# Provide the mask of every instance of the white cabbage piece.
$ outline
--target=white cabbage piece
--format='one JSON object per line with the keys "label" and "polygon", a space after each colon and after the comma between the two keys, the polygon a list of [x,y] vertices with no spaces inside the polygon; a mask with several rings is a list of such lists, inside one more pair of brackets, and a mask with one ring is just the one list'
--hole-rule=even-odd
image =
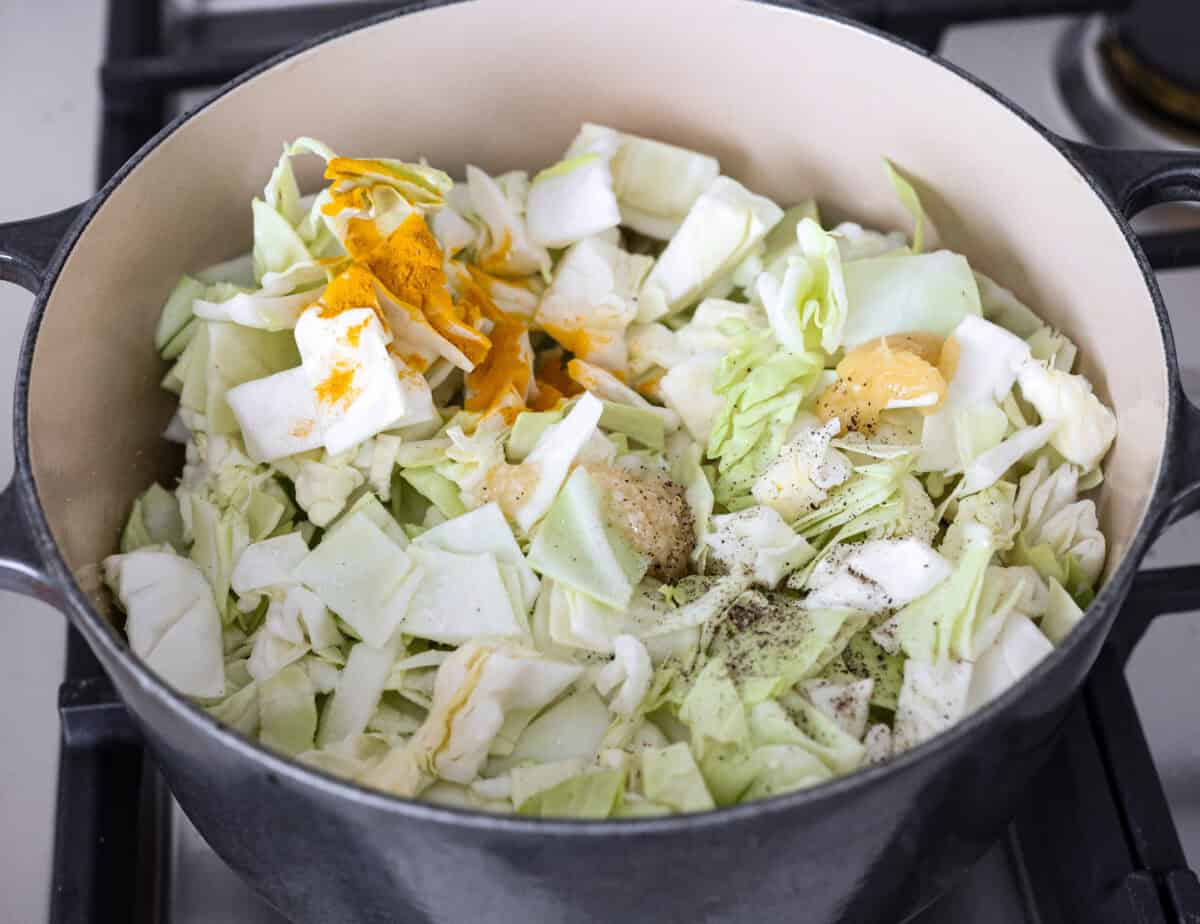
{"label": "white cabbage piece", "polygon": [[565,155],[569,158],[590,152],[611,157],[610,167],[621,214],[621,223],[647,236],[667,240],[675,233],[696,201],[719,176],[719,162],[710,156],[655,140],[618,132],[607,127],[585,123]]}
{"label": "white cabbage piece", "polygon": [[884,762],[892,756],[892,734],[891,729],[887,724],[879,723],[869,728],[863,738],[865,752],[864,759],[864,766]]}
{"label": "white cabbage piece", "polygon": [[493,742],[510,712],[523,711],[535,714],[559,696],[582,675],[582,666],[546,658],[534,651],[512,645],[495,646],[472,640],[451,653],[437,670],[433,702],[425,721],[403,749],[394,750],[364,778],[368,783],[403,796],[414,796],[438,778],[465,784],[479,776]]}
{"label": "white cabbage piece", "polygon": [[331,318],[323,318],[318,308],[307,310],[298,323],[295,333],[304,371],[316,393],[320,426],[327,450],[336,454],[350,449],[385,429],[422,423],[438,416],[427,381],[421,376],[399,374],[387,349],[390,338],[373,311],[367,308],[346,310]]}
{"label": "white cabbage piece", "polygon": [[643,285],[639,299],[638,316],[640,321],[648,323],[685,309],[698,301],[708,287],[721,276],[734,268],[782,216],[782,210],[770,200],[752,193],[735,181],[721,176],[695,202],[683,223],[652,268]]}
{"label": "white cabbage piece", "polygon": [[104,561],[105,576],[127,614],[126,631],[132,651],[170,685],[184,695],[209,699],[225,696],[226,685],[221,636],[221,620],[210,586],[197,566],[187,559],[168,551],[145,547],[127,554],[111,556]]}
{"label": "white cabbage piece", "polygon": [[1018,613],[1011,613],[995,641],[976,659],[967,700],[967,711],[973,711],[1001,694],[1020,679],[1053,650],[1053,645],[1030,619]]}
{"label": "white cabbage piece", "polygon": [[351,648],[345,665],[338,676],[337,685],[322,709],[316,743],[319,748],[325,748],[363,733],[378,705],[397,654],[398,642],[394,641],[380,650],[362,641]]}
{"label": "white cabbage piece", "polygon": [[1016,486],[1008,482],[999,482],[986,489],[959,500],[958,510],[941,543],[940,553],[949,558],[956,559],[960,557],[969,524],[981,524],[991,533],[993,549],[1000,552],[1011,550],[1019,525],[1014,506],[1017,493]]}
{"label": "white cabbage piece", "polygon": [[1022,368],[1018,379],[1022,395],[1037,411],[1043,422],[1057,425],[1048,443],[1067,460],[1086,472],[1097,467],[1115,438],[1117,427],[1115,415],[1094,395],[1090,382],[1083,376],[1048,368],[1034,360]]}
{"label": "white cabbage piece", "polygon": [[292,268],[285,280],[267,277],[274,287],[292,289],[298,282],[309,286],[298,291],[275,294],[266,287],[257,291],[248,292],[240,291],[222,293],[229,297],[216,300],[197,298],[191,304],[196,317],[211,321],[225,321],[269,331],[279,331],[294,328],[299,317],[307,307],[320,298],[324,291],[325,271],[318,263],[302,265],[303,269]]}
{"label": "white cabbage piece", "polygon": [[871,697],[875,681],[871,678],[838,681],[822,678],[812,678],[801,683],[800,689],[813,705],[836,723],[841,730],[856,740],[862,741],[866,732]]}
{"label": "white cabbage piece", "polygon": [[1021,523],[1026,545],[1032,547],[1047,543],[1057,558],[1073,557],[1089,583],[1094,583],[1102,571],[1106,553],[1106,539],[1099,526],[1095,503],[1092,499],[1076,499],[1078,487],[1078,470],[1066,463],[1051,472],[1048,460],[1043,456],[1020,481],[1015,504],[1015,515]]}
{"label": "white cabbage piece", "polygon": [[385,647],[405,615],[417,581],[422,577],[409,555],[362,512],[349,515],[335,530],[326,533],[322,540],[294,569],[295,576],[308,587],[362,639],[377,648]]}
{"label": "white cabbage piece", "polygon": [[319,527],[327,526],[344,510],[350,496],[364,481],[363,475],[351,465],[348,458],[325,455],[321,460],[306,458],[299,461],[291,472],[297,505],[304,510],[312,524]]}
{"label": "white cabbage piece", "polygon": [[532,607],[540,587],[540,582],[521,550],[506,519],[497,504],[489,503],[423,532],[414,542],[419,546],[425,545],[462,555],[492,554],[498,564],[512,566],[519,576],[525,611]]}
{"label": "white cabbage piece", "polygon": [[232,571],[230,585],[234,592],[240,595],[291,585],[298,582],[292,572],[309,552],[308,546],[298,532],[284,535],[251,544],[242,551]]}
{"label": "white cabbage piece", "polygon": [[695,309],[687,322],[675,331],[661,323],[635,323],[629,327],[626,335],[631,371],[639,376],[657,367],[668,370],[692,357],[707,353],[724,354],[737,346],[747,328],[764,328],[767,324],[767,319],[761,307],[755,304],[735,302],[719,298],[705,298]]}
{"label": "white cabbage piece", "polygon": [[253,230],[253,262],[255,279],[260,282],[266,273],[283,273],[295,264],[312,262],[313,258],[305,242],[291,222],[274,208],[256,197],[252,202]]}
{"label": "white cabbage piece", "polygon": [[477,249],[476,262],[488,272],[507,277],[524,276],[547,271],[550,265],[549,255],[545,248],[533,241],[528,231],[524,215],[529,183],[524,174],[512,174],[494,179],[477,167],[467,165],[466,170],[467,186],[473,211],[486,230],[486,241]]}
{"label": "white cabbage piece", "polygon": [[403,633],[451,645],[459,645],[477,637],[521,637],[526,633],[522,621],[515,609],[494,554],[460,554],[446,551],[434,545],[413,542],[407,553],[423,574],[401,623]]}
{"label": "white cabbage piece", "polygon": [[904,665],[904,678],[899,697],[893,729],[893,751],[897,754],[914,747],[950,727],[966,713],[974,666],[970,663],[946,660],[930,662],[909,658]]}
{"label": "white cabbage piece", "polygon": [[1047,325],[1043,325],[1025,340],[1029,343],[1033,359],[1046,363],[1047,367],[1065,373],[1070,373],[1078,354],[1078,350],[1075,344],[1061,332]]}
{"label": "white cabbage piece", "polygon": [[228,390],[225,397],[242,433],[248,454],[255,462],[268,462],[324,446],[325,434],[319,422],[320,413],[314,389],[305,370],[300,366],[262,378],[249,381]]}
{"label": "white cabbage piece", "polygon": [[852,465],[846,456],[829,444],[839,434],[840,422],[834,419],[823,425],[801,423],[795,436],[790,440],[754,483],[751,493],[756,501],[777,511],[785,520],[792,521],[814,509],[826,500],[830,489],[845,482],[852,474]]}
{"label": "white cabbage piece", "polygon": [[630,635],[619,635],[613,640],[614,658],[596,675],[596,687],[604,696],[614,692],[608,707],[618,715],[631,717],[649,690],[653,669],[649,653],[640,640]]}
{"label": "white cabbage piece", "polygon": [[608,707],[591,685],[579,684],[574,690],[533,719],[517,740],[511,753],[500,757],[493,757],[488,764],[488,773],[503,773],[520,764],[532,762],[538,764],[575,759],[590,761],[599,752],[613,717]]}
{"label": "white cabbage piece", "polygon": [[963,428],[962,414],[977,414],[979,408],[999,402],[1010,392],[1020,370],[1030,361],[1029,347],[1024,341],[998,326],[969,314],[959,322],[951,335],[958,348],[958,358],[953,375],[948,383],[945,401],[937,411],[925,417],[921,451],[917,466],[920,471],[957,471],[961,461],[959,447],[959,430]]}
{"label": "white cabbage piece", "polygon": [[899,539],[874,539],[859,544],[840,546],[817,562],[806,584],[810,591],[803,604],[810,609],[852,609],[870,613],[878,613],[904,606],[927,593],[950,575],[951,565],[925,542],[911,538]]}
{"label": "white cabbage piece", "polygon": [[885,233],[865,228],[855,222],[842,222],[833,228],[830,234],[836,241],[842,261],[847,262],[881,256],[906,248],[906,239],[903,233],[895,231]]}
{"label": "white cabbage piece", "polygon": [[653,262],[649,256],[630,254],[602,238],[588,237],[571,246],[557,264],[551,283],[543,295],[535,316],[536,322],[579,358],[615,371],[624,372],[628,367],[625,337],[626,328],[637,316],[637,293]]}
{"label": "white cabbage piece", "polygon": [[624,405],[652,414],[661,420],[664,429],[668,432],[673,432],[680,427],[680,419],[674,410],[653,404],[611,372],[576,357],[568,362],[567,369],[570,378],[591,394],[613,404]]}
{"label": "white cabbage piece", "polygon": [[530,237],[535,244],[552,248],[562,248],[588,237],[616,227],[621,219],[608,159],[595,152],[568,158],[536,175],[530,187],[526,207],[526,220]]}
{"label": "white cabbage piece", "polygon": [[1059,425],[1059,421],[1050,421],[1037,426],[1022,428],[992,448],[977,455],[965,468],[959,491],[960,496],[974,494],[993,485],[1020,460],[1042,448],[1052,438]]}
{"label": "white cabbage piece", "polygon": [[463,504],[470,508],[484,504],[489,475],[505,463],[504,438],[508,431],[502,415],[489,415],[479,422],[472,434],[466,434],[461,426],[448,426],[443,434],[448,443],[440,450],[447,461],[436,465],[436,472],[454,483]]}
{"label": "white cabbage piece", "polygon": [[786,575],[807,563],[815,555],[815,551],[805,539],[794,532],[774,509],[760,504],[735,513],[719,515],[711,518],[711,530],[705,538],[711,556],[734,572],[745,568],[751,572],[756,582],[774,588]]}
{"label": "white cabbage piece", "polygon": [[676,414],[694,440],[703,445],[707,444],[712,428],[725,403],[724,397],[715,392],[714,385],[722,354],[714,350],[697,354],[669,368],[659,381],[659,388],[664,402],[671,411]]}

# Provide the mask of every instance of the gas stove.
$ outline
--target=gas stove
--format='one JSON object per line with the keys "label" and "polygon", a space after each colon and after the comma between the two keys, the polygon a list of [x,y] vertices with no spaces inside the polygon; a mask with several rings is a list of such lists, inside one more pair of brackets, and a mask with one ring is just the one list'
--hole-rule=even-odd
{"label": "gas stove", "polygon": [[[1200,623],[1190,611],[1200,608],[1200,522],[1183,522],[1159,540],[1114,631],[1069,718],[1060,749],[1034,786],[1030,802],[1003,839],[951,892],[913,919],[920,924],[1185,924],[1200,923],[1200,884],[1190,868],[1200,867],[1200,732],[1188,710],[1200,685]],[[1052,129],[1068,137],[1127,147],[1200,147],[1200,56],[1196,53],[1200,8],[1176,0],[831,0],[823,4],[936,51],[1004,93]],[[93,922],[283,924],[283,919],[245,886],[204,843],[165,789],[126,714],[87,648],[72,632],[60,705],[63,729],[51,924]],[[110,0],[108,41],[102,79],[104,105],[98,176],[104,181],[175,112],[195,102],[208,89],[298,41],[398,5],[356,2],[284,8],[198,0],[166,9],[163,0]],[[1160,280],[1179,342],[1185,382],[1200,399],[1200,318],[1182,310],[1200,294],[1200,209],[1179,206],[1153,210],[1136,223]]]}

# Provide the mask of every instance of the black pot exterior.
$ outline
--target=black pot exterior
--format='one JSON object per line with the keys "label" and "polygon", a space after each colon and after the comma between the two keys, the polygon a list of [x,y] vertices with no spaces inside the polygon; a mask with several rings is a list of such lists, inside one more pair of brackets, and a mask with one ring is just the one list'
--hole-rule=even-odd
{"label": "black pot exterior", "polygon": [[1059,660],[1003,712],[888,773],[876,773],[869,783],[840,787],[791,805],[764,802],[721,815],[696,816],[668,826],[619,823],[584,824],[571,831],[532,825],[516,832],[459,815],[451,823],[403,810],[381,811],[376,797],[356,798],[269,768],[249,747],[231,748],[213,735],[202,735],[125,673],[124,662],[106,665],[147,738],[172,792],[205,839],[275,906],[299,924],[478,921],[587,923],[680,921],[725,922],[748,920],[895,924],[934,900],[994,843],[1019,807],[1111,622],[1111,615],[1091,621],[1072,658]]}
{"label": "black pot exterior", "polygon": [[[43,287],[21,363],[15,415],[17,482],[0,497],[0,515],[9,527],[23,506],[30,534],[0,534],[0,584],[55,599],[89,641],[141,729],[158,765],[183,809],[219,854],[277,908],[300,924],[355,922],[540,922],[786,921],[866,923],[903,921],[935,898],[1001,836],[1055,742],[1064,715],[1109,630],[1142,554],[1177,497],[1177,513],[1200,504],[1169,452],[1142,529],[1059,655],[1048,658],[1016,687],[953,730],[890,762],[803,792],[715,813],[637,822],[544,822],[464,812],[396,800],[299,766],[241,738],[172,693],[139,663],[75,585],[39,507],[29,460],[26,393],[33,341],[49,289]],[[1163,327],[1171,401],[1167,446],[1200,454],[1200,415],[1181,398],[1174,349],[1157,288],[1131,234],[1128,243],[1141,262]],[[0,277],[53,283],[75,236],[69,233],[52,266],[40,244],[0,269]],[[1145,185],[1132,184],[1086,152],[1053,140],[1109,183],[1109,199],[1125,206],[1145,198]],[[1163,164],[1152,185],[1163,198],[1191,193],[1173,164]],[[18,249],[0,226],[0,256]],[[79,229],[103,199],[104,191],[74,223]]]}

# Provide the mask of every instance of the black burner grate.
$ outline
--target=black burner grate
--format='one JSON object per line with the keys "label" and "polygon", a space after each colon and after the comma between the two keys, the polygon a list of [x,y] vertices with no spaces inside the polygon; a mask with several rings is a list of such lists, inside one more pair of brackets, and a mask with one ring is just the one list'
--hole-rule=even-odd
{"label": "black burner grate", "polygon": [[[1124,676],[1125,662],[1144,631],[1157,615],[1200,609],[1200,566],[1143,572],[1065,727],[1062,745],[1033,788],[1040,797],[1012,825],[1010,847],[1024,880],[1026,904],[1040,924],[1200,924],[1200,883],[1189,869]],[[142,780],[149,771],[138,735],[95,659],[73,629],[68,642],[67,676],[60,693],[62,740],[50,924],[160,920],[164,898],[161,812]],[[165,16],[163,0],[110,0],[107,45],[102,71],[103,115],[98,173],[102,183],[165,124],[174,93],[211,87],[310,37],[406,4],[358,2],[243,12]],[[826,0],[817,3],[894,33],[929,50],[935,49],[949,25],[1010,17],[1114,12],[1130,7],[1130,0]],[[1200,230],[1150,234],[1141,239],[1153,267],[1160,269],[1200,266]]]}

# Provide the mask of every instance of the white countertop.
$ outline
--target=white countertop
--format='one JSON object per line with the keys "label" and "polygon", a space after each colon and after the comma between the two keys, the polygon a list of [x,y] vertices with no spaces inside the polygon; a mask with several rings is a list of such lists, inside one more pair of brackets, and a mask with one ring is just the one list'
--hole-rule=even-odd
{"label": "white countertop", "polygon": [[[99,98],[97,75],[104,34],[104,4],[99,0],[40,0],[36,3],[0,2],[0,175],[5,178],[0,196],[0,221],[19,219],[60,209],[86,198],[94,190]],[[0,620],[9,653],[0,672],[0,858],[0,923],[34,924],[47,920],[58,754],[57,690],[62,677],[65,643],[65,618],[48,606],[7,592],[0,594]],[[11,394],[17,355],[33,296],[13,286],[0,284],[0,465],[0,475],[6,483],[12,471]]]}

